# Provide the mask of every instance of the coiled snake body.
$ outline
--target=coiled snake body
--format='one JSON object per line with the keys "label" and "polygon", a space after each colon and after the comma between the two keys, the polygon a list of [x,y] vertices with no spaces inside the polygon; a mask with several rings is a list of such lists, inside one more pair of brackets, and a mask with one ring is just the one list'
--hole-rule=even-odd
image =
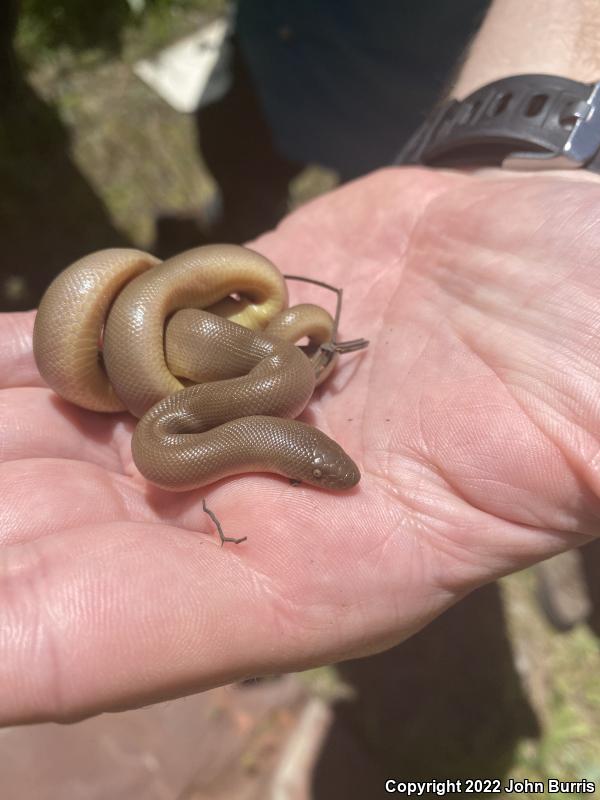
{"label": "coiled snake body", "polygon": [[[348,489],[360,481],[359,469],[341,447],[318,429],[292,419],[304,409],[316,386],[332,371],[332,350],[319,347],[333,338],[333,318],[322,309],[307,304],[287,309],[287,289],[283,277],[270,261],[249,249],[232,245],[203,246],[162,262],[141,251],[125,249],[103,250],[85,257],[58,275],[42,298],[34,326],[34,355],[41,375],[60,396],[87,409],[109,412],[127,409],[139,419],[132,441],[133,458],[140,472],[153,484],[173,490],[190,490],[229,475],[252,471],[267,471],[332,490]],[[310,357],[293,343],[305,335],[313,345]]]}

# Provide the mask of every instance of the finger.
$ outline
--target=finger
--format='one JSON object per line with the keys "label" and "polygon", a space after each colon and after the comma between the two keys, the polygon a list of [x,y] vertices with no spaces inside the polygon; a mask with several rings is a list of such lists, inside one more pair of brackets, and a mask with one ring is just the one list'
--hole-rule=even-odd
{"label": "finger", "polygon": [[33,326],[36,311],[29,312],[7,313],[0,314],[0,388],[18,386],[41,386],[45,384],[39,374],[33,358],[32,345]]}
{"label": "finger", "polygon": [[36,459],[32,458],[0,464],[0,488],[3,500],[0,506],[0,546],[34,540],[63,530],[82,526],[93,520],[98,523],[123,520],[128,518],[151,519],[152,515],[144,501],[143,491],[134,488],[127,479],[95,465],[72,460]]}
{"label": "finger", "polygon": [[[27,545],[5,548],[0,590],[0,724],[49,719],[71,719],[109,709],[130,707],[208,688],[243,676],[256,675],[333,660],[368,642],[388,636],[396,617],[383,607],[381,596],[372,598],[372,568],[352,563],[350,576],[347,566],[336,562],[327,546],[322,554],[306,547],[293,547],[294,560],[289,560],[286,542],[271,540],[271,579],[234,547],[221,548],[195,534],[147,524],[109,525],[74,530]],[[416,623],[422,598],[407,573],[395,598]],[[434,614],[449,601],[439,596]]]}
{"label": "finger", "polygon": [[[466,592],[491,579],[566,548],[568,535],[494,521],[490,516],[475,511],[469,523],[460,519],[444,540],[439,519],[428,533],[423,519],[394,505],[396,520],[384,518],[382,499],[356,492],[344,502],[287,487],[276,492],[275,483],[264,478],[251,494],[235,492],[235,505],[209,500],[230,535],[249,535],[248,543],[222,548],[202,533],[153,523],[94,524],[0,550],[0,724],[49,720],[71,720],[103,711],[126,708],[198,691],[243,677],[303,668],[366,654],[394,645],[424,625]],[[202,530],[209,533],[213,526],[206,517]]]}
{"label": "finger", "polygon": [[265,526],[262,538],[257,523],[261,511],[245,508],[249,527],[254,533],[250,543],[222,548],[198,533],[145,523],[90,525],[28,544],[4,548],[0,591],[0,725],[49,720],[69,721],[109,710],[120,710],[199,691],[245,677],[294,670],[363,655],[394,645],[423,626],[474,586],[473,571],[483,572],[483,562],[470,555],[458,563],[466,575],[455,592],[442,589],[430,579],[432,570],[422,559],[433,554],[414,546],[416,531],[392,538],[364,530],[356,503],[341,514],[340,530],[311,530],[309,512],[290,524],[291,538]]}
{"label": "finger", "polygon": [[97,524],[130,521],[163,522],[197,531],[205,522],[199,493],[172,493],[151,487],[138,475],[128,476],[113,472],[91,463],[64,459],[32,458],[9,462],[0,465],[0,546],[26,542],[91,523]]}
{"label": "finger", "polygon": [[82,409],[64,401],[50,390],[44,388],[25,387],[0,390],[0,463],[25,458],[55,458],[74,459],[91,462],[110,470],[123,472],[131,462],[130,441],[133,420],[124,414],[99,414]]}
{"label": "finger", "polygon": [[[287,479],[262,474],[250,474],[222,480],[210,487],[198,491],[177,493],[159,489],[146,482],[137,471],[131,475],[124,475],[92,464],[70,459],[31,458],[0,464],[0,546],[27,542],[75,528],[114,522],[135,522],[162,523],[192,531],[206,530],[207,518],[202,508],[202,499],[208,490],[214,496],[217,509],[225,515],[228,536],[240,537],[249,533],[248,509],[256,508],[256,497],[261,498],[256,527],[260,540],[264,541],[265,519],[271,536],[276,536],[291,525],[288,519],[301,520],[307,515],[315,518],[313,527],[334,514],[337,522],[341,519],[337,496],[322,493],[322,497],[312,498],[310,490],[292,486]],[[306,535],[302,521],[293,535]],[[211,537],[217,532],[211,528]]]}

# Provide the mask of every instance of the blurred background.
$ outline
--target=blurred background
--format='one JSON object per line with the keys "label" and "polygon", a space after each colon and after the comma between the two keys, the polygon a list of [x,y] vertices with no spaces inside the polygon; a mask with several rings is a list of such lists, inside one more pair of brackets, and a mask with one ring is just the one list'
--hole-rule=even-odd
{"label": "blurred background", "polygon": [[[71,0],[3,0],[0,11],[0,301],[4,311],[33,309],[51,278],[77,257],[106,246],[136,246],[163,256],[208,241],[244,241],[273,226],[285,212],[346,180],[388,163],[448,84],[458,60],[486,10],[486,0],[425,0],[417,5],[388,0],[290,3],[260,0],[228,6],[220,0],[106,0],[100,5]],[[103,716],[71,726],[43,725],[0,731],[1,800],[204,798],[361,798],[385,796],[384,780],[486,777],[600,781],[600,587],[600,547],[586,547],[583,554],[562,557],[477,591],[409,641],[381,655],[307,673],[248,682],[138,711]]]}

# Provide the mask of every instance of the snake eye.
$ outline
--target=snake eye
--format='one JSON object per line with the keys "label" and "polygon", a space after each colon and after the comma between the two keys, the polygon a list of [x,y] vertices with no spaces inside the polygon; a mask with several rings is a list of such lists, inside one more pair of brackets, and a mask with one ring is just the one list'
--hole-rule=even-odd
{"label": "snake eye", "polygon": [[318,468],[314,468],[312,473],[314,478],[320,478],[322,475],[322,470]]}

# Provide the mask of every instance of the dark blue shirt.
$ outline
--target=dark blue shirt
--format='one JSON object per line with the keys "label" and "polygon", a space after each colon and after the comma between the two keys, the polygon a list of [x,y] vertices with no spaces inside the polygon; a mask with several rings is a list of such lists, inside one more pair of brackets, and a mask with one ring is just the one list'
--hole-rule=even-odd
{"label": "dark blue shirt", "polygon": [[402,145],[450,83],[459,58],[486,11],[490,0],[240,0],[237,15],[237,33],[244,58],[249,68],[279,151],[289,158],[304,163],[320,163],[336,170],[347,179],[392,162]]}

